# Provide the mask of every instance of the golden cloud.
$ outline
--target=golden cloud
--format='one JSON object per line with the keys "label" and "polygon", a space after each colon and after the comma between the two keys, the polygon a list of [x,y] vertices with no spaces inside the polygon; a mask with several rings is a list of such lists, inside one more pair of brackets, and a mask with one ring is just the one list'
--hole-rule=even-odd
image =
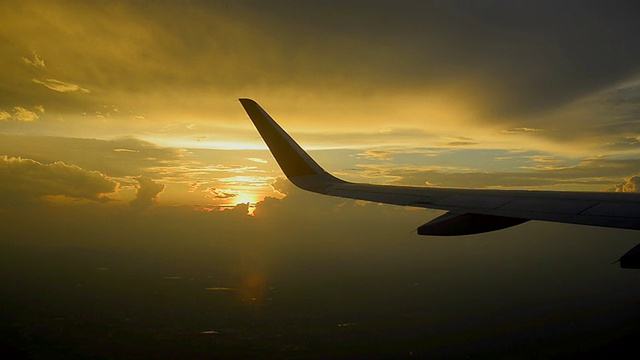
{"label": "golden cloud", "polygon": [[97,171],[89,171],[74,165],[68,165],[62,162],[56,162],[49,164],[44,164],[31,159],[0,156],[0,198],[5,202],[13,203],[36,199],[45,196],[60,196],[77,199],[85,199],[95,201],[106,200],[106,194],[115,192],[118,186],[117,182],[109,179],[103,174]]}
{"label": "golden cloud", "polygon": [[67,93],[82,93],[87,94],[91,92],[88,89],[80,87],[79,85],[68,83],[53,79],[49,79],[43,80],[33,79],[32,81],[36,83],[40,84],[50,89],[58,92]]}
{"label": "golden cloud", "polygon": [[22,60],[28,65],[38,68],[45,69],[46,67],[44,60],[39,57],[37,53],[33,52],[32,54],[32,58],[23,57]]}
{"label": "golden cloud", "polygon": [[17,106],[13,108],[14,113],[12,117],[19,121],[29,122],[37,120],[39,117],[39,115],[32,111],[20,106]]}
{"label": "golden cloud", "polygon": [[134,208],[138,210],[142,210],[151,206],[156,203],[158,195],[165,189],[165,185],[154,182],[151,178],[145,177],[138,177],[136,179],[138,183],[136,187],[137,191],[135,199],[130,202],[130,205]]}

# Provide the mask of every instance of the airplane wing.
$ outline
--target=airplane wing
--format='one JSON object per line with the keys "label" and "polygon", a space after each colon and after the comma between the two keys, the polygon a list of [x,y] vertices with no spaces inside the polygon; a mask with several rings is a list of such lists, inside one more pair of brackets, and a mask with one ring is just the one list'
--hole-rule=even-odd
{"label": "airplane wing", "polygon": [[345,182],[328,173],[309,156],[256,102],[250,99],[239,99],[242,105],[287,177],[295,185],[306,190],[327,195],[389,204],[446,210],[447,213],[419,227],[418,234],[447,236],[474,234],[502,229],[520,224],[529,220],[537,220],[627,229],[640,230],[640,194],[630,193],[507,190],[464,189],[383,185]]}

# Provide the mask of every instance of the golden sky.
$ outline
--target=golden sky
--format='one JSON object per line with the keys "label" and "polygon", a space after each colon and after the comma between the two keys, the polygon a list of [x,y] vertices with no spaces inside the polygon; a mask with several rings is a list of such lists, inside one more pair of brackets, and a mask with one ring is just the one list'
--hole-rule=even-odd
{"label": "golden sky", "polygon": [[500,231],[454,238],[418,236],[415,229],[443,212],[363,202],[303,192],[286,180],[237,99],[253,98],[328,171],[347,181],[479,188],[638,192],[640,187],[640,14],[635,1],[470,1],[340,0],[116,1],[0,0],[0,309],[0,333],[7,334],[7,346],[41,357],[101,358],[164,357],[256,358],[265,356],[370,358],[425,357],[523,357],[556,357],[602,349],[598,354],[621,353],[640,323],[638,273],[610,265],[639,241],[637,231],[532,221]]}
{"label": "golden sky", "polygon": [[[635,17],[624,8],[562,3],[552,7],[494,2],[462,6],[446,2],[348,3],[280,1],[176,2],[119,2],[7,1],[0,3],[0,11],[7,15],[0,26],[0,63],[3,73],[0,103],[0,153],[3,157],[3,192],[24,192],[11,197],[128,202],[139,196],[161,203],[195,205],[208,209],[261,200],[265,196],[283,197],[268,184],[281,174],[236,99],[253,97],[329,170],[351,180],[439,186],[605,190],[620,186],[640,172],[640,58]],[[69,172],[77,184],[40,186],[46,177],[56,184]],[[37,167],[42,177],[36,182],[21,172]]]}

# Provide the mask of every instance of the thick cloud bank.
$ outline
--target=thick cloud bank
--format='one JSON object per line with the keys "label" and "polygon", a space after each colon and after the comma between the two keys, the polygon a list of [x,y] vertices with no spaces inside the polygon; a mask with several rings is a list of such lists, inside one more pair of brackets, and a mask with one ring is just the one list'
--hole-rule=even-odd
{"label": "thick cloud bank", "polygon": [[136,179],[138,181],[136,198],[130,202],[130,205],[136,209],[142,210],[154,204],[157,200],[157,196],[163,191],[165,187],[163,184],[159,184],[155,182],[151,179],[146,177],[140,177]]}
{"label": "thick cloud bank", "polygon": [[56,162],[49,164],[45,164],[29,159],[0,156],[0,193],[5,200],[10,202],[36,199],[45,196],[63,196],[76,199],[84,199],[97,201],[106,199],[105,194],[112,193],[117,189],[118,183],[109,179],[103,174],[97,171],[88,171],[74,165],[68,165],[62,162]]}

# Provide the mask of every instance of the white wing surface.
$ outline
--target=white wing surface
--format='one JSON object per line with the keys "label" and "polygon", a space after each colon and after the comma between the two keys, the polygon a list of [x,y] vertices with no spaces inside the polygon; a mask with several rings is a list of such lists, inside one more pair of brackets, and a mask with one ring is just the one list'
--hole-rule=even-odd
{"label": "white wing surface", "polygon": [[328,195],[390,204],[446,210],[446,214],[418,227],[418,233],[422,235],[462,235],[479,233],[501,229],[520,224],[529,220],[536,220],[640,230],[640,194],[630,193],[539,191],[515,190],[490,190],[380,185],[347,182],[330,175],[310,157],[254,100],[240,99],[241,103],[288,179],[302,189]]}

